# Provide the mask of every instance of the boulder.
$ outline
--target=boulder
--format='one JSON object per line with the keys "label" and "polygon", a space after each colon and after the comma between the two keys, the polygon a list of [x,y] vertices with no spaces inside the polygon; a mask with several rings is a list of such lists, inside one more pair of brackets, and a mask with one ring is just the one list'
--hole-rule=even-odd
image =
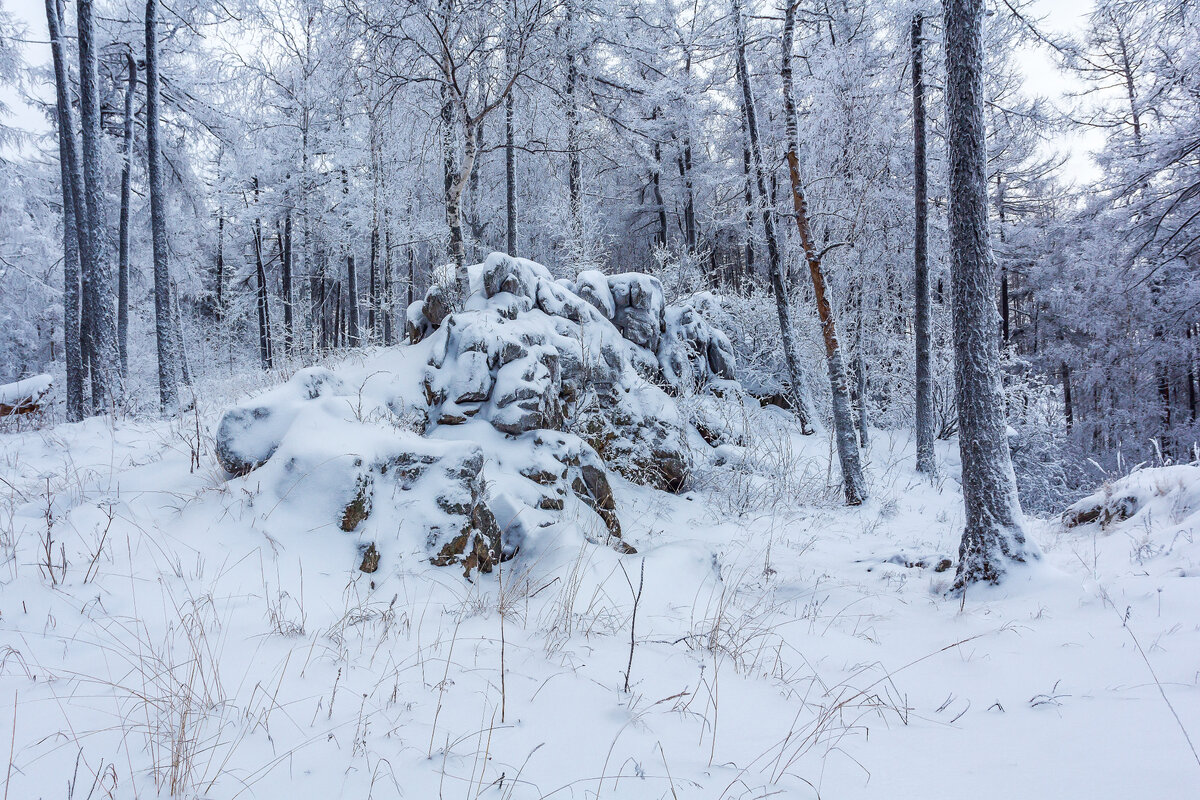
{"label": "boulder", "polygon": [[219,422],[215,438],[216,455],[221,466],[230,474],[242,476],[262,465],[271,457],[296,417],[305,405],[324,397],[338,397],[350,394],[342,380],[328,370],[319,366],[298,371],[287,383],[226,411]]}

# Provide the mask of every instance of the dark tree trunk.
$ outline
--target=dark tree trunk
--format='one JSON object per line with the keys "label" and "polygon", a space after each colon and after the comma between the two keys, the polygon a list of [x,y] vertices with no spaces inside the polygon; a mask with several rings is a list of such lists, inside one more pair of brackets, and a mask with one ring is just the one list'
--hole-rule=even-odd
{"label": "dark tree trunk", "polygon": [[85,322],[91,367],[93,403],[98,409],[105,403],[118,403],[121,392],[120,365],[115,316],[116,307],[115,284],[112,265],[107,252],[104,203],[104,187],[101,161],[102,133],[98,78],[98,52],[93,22],[94,0],[79,0],[77,14],[79,49],[83,192],[86,215],[83,227],[86,232],[86,244],[81,247],[81,259]]}
{"label": "dark tree trunk", "polygon": [[949,159],[950,237],[954,330],[956,394],[966,522],[959,551],[959,563],[954,586],[959,592],[975,581],[1000,582],[1012,562],[1023,562],[1040,557],[1035,547],[1026,539],[1009,450],[1000,364],[998,320],[995,307],[996,278],[988,233],[988,218],[984,108],[983,51],[984,0],[944,0],[945,51],[947,55],[946,87]]}
{"label": "dark tree trunk", "polygon": [[1065,361],[1061,363],[1061,376],[1063,388],[1064,405],[1065,421],[1068,431],[1072,429],[1074,421],[1074,415],[1072,401],[1072,392],[1069,368]]}
{"label": "dark tree trunk", "polygon": [[[743,158],[744,180],[744,191],[746,234],[746,240],[744,250],[745,267],[744,272],[745,276],[753,277],[755,265],[754,236],[754,205],[752,166],[748,137],[744,130]],[[746,114],[742,114],[743,128],[745,127]],[[740,281],[735,281],[735,285],[740,288]]]}
{"label": "dark tree trunk", "polygon": [[505,186],[506,208],[506,243],[507,251],[510,256],[517,256],[517,243],[518,231],[516,189],[516,154],[514,140],[514,121],[515,93],[510,91],[505,101]]}
{"label": "dark tree trunk", "polygon": [[[256,307],[258,320],[260,360],[263,369],[271,369],[273,365],[272,345],[270,336],[269,301],[267,282],[263,257],[263,241],[261,217],[255,216],[254,243],[257,287],[256,298]],[[254,177],[253,182],[255,208],[258,215],[259,185],[258,177]]]}
{"label": "dark tree trunk", "polygon": [[146,0],[145,27],[147,98],[147,111],[146,118],[149,184],[154,271],[154,292],[160,401],[162,410],[169,412],[178,408],[178,387],[179,355],[172,321],[171,282],[169,270],[169,247],[167,236],[163,175],[159,137],[160,91],[157,58],[157,34],[156,21],[158,0]]}
{"label": "dark tree trunk", "polygon": [[127,83],[124,107],[123,160],[121,180],[121,203],[119,223],[119,252],[117,325],[119,354],[122,378],[128,378],[128,356],[127,349],[128,319],[129,265],[131,182],[134,140],[134,101],[138,78],[137,64],[131,52],[126,52]]}
{"label": "dark tree trunk", "polygon": [[285,357],[293,353],[294,343],[293,280],[293,225],[291,208],[285,212],[284,226],[278,242],[280,254],[281,278],[281,289],[284,324],[284,351]]}
{"label": "dark tree trunk", "polygon": [[367,312],[367,332],[370,340],[377,340],[379,332],[377,325],[377,309],[380,305],[380,286],[381,282],[378,277],[379,261],[379,230],[377,225],[372,227],[369,245],[369,281],[368,292],[369,298]]}
{"label": "dark tree trunk", "polygon": [[392,251],[390,215],[385,207],[383,214],[383,299],[382,316],[383,342],[387,347],[395,344],[394,336],[395,294],[395,280]]}
{"label": "dark tree trunk", "polygon": [[222,319],[224,314],[224,286],[225,282],[224,255],[224,235],[225,221],[223,208],[218,208],[218,244],[216,260],[216,276],[215,281],[216,309],[215,313],[218,320]]}
{"label": "dark tree trunk", "polygon": [[45,1],[56,87],[56,119],[58,131],[64,224],[64,353],[66,373],[67,421],[80,421],[84,414],[84,370],[81,319],[81,285],[80,260],[86,222],[82,195],[83,183],[74,132],[75,128],[69,90],[69,73],[63,40],[61,11],[55,0]]}
{"label": "dark tree trunk", "polygon": [[579,122],[580,114],[578,96],[579,77],[574,29],[575,13],[574,0],[566,0],[566,53],[567,71],[565,93],[567,131],[566,132],[566,146],[568,153],[568,185],[571,227],[572,246],[582,251],[584,234],[582,198],[582,169],[579,142]]}
{"label": "dark tree trunk", "polygon": [[934,392],[932,366],[932,317],[928,263],[928,210],[926,124],[923,58],[923,17],[915,15],[912,24],[912,75],[914,112],[915,222],[914,245],[914,280],[916,385],[915,411],[916,443],[916,466],[918,471],[931,476],[936,474],[934,415]]}

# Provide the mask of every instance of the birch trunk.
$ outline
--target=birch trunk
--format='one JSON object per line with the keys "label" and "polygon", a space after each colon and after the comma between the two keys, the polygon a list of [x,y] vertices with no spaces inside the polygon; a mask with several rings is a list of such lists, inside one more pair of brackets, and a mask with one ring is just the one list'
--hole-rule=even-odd
{"label": "birch trunk", "polygon": [[1007,439],[1003,389],[1001,380],[995,270],[988,235],[986,157],[983,82],[983,32],[984,0],[944,0],[945,51],[947,55],[946,87],[949,161],[950,233],[956,388],[965,519],[954,589],[960,592],[974,582],[999,583],[1013,563],[1039,558],[1036,548],[1026,540]]}

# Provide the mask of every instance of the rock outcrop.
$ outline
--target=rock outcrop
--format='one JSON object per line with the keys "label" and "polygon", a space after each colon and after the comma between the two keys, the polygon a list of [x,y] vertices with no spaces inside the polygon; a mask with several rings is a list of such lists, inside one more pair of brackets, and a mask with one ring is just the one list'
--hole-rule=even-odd
{"label": "rock outcrop", "polygon": [[453,285],[443,279],[408,310],[407,329],[411,342],[424,342],[429,354],[419,379],[424,417],[423,433],[375,423],[395,402],[350,391],[339,377],[322,368],[305,369],[283,385],[226,412],[217,429],[217,456],[224,469],[234,476],[248,476],[305,519],[321,520],[359,538],[360,569],[374,574],[405,549],[392,539],[415,542],[434,565],[460,565],[466,574],[491,571],[497,563],[516,554],[532,534],[569,517],[590,541],[627,553],[636,552],[624,540],[609,470],[642,484],[673,492],[686,487],[695,449],[708,447],[712,432],[702,435],[681,411],[676,397],[709,387],[719,392],[734,389],[732,348],[726,338],[708,324],[699,305],[666,306],[661,285],[650,275],[581,273],[575,281],[555,280],[544,266],[495,253],[470,271],[472,293],[461,310],[453,310]]}

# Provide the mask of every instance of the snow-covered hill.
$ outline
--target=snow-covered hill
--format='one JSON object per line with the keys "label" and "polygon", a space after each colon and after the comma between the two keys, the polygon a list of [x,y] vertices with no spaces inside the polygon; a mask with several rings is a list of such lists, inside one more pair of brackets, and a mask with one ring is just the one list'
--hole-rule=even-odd
{"label": "snow-covered hill", "polygon": [[[915,474],[907,437],[875,431],[868,461],[874,500],[855,510],[838,506],[828,438],[801,436],[779,410],[746,411],[747,447],[697,470],[691,492],[672,495],[612,477],[628,555],[589,542],[590,512],[567,513],[491,573],[468,580],[413,553],[377,574],[359,571],[358,537],[263,488],[253,473],[231,481],[215,462],[211,435],[224,408],[251,389],[246,380],[203,389],[197,411],[163,422],[95,420],[0,436],[0,739],[13,741],[6,797],[186,797],[629,798],[1190,797],[1200,783],[1200,766],[1188,740],[1200,743],[1199,467],[1147,470],[1107,488],[1101,498],[1138,497],[1130,512],[1064,529],[1058,520],[1030,525],[1046,557],[999,589],[973,589],[963,601],[944,598],[962,520],[953,447],[939,451],[944,478],[932,486]],[[419,346],[376,351],[330,366],[348,386],[368,388],[416,373],[428,354]]]}

